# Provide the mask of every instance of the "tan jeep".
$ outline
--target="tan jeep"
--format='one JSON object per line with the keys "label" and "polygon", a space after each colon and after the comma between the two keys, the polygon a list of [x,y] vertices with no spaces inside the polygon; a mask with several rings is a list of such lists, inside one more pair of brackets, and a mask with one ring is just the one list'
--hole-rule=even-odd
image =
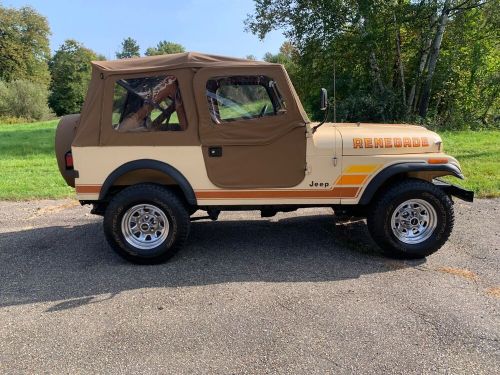
{"label": "tan jeep", "polygon": [[[370,233],[379,246],[391,255],[412,258],[424,257],[438,250],[449,237],[454,223],[452,195],[471,202],[474,194],[436,178],[447,175],[463,178],[458,161],[444,153],[441,137],[421,126],[383,124],[310,123],[283,65],[193,53],[170,55],[112,61],[93,62],[92,77],[81,115],[72,115],[61,118],[56,135],[56,153],[61,173],[69,185],[74,186],[81,204],[93,204],[93,213],[104,215],[104,231],[111,246],[123,257],[136,263],[158,263],[171,257],[185,243],[190,227],[190,216],[197,210],[205,210],[214,221],[221,210],[261,210],[263,218],[304,207],[332,207],[336,213],[366,217]],[[326,90],[321,91],[322,110],[327,110]]]}

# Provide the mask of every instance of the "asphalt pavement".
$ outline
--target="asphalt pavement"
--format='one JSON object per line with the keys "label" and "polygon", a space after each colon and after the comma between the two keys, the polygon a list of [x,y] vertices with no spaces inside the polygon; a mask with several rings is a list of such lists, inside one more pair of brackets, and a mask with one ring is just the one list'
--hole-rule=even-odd
{"label": "asphalt pavement", "polygon": [[477,200],[474,204],[456,201],[456,225],[450,241],[437,253],[421,261],[392,260],[381,255],[369,236],[364,221],[336,223],[330,209],[305,209],[262,220],[257,212],[222,213],[218,222],[193,222],[187,246],[168,263],[156,266],[139,266],[127,263],[114,254],[104,239],[101,219],[73,201],[0,202],[0,374],[57,373],[274,374],[359,373],[394,374],[498,374],[500,367],[500,204],[498,200]]}

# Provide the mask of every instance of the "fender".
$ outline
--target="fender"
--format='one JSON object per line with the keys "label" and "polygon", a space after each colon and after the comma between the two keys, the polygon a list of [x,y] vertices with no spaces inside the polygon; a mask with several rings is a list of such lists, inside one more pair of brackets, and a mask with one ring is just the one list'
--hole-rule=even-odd
{"label": "fender", "polygon": [[168,164],[156,160],[148,159],[140,159],[123,164],[109,175],[102,186],[101,191],[99,196],[99,200],[103,200],[112,186],[117,179],[127,173],[135,170],[146,169],[156,170],[164,173],[173,179],[180,187],[187,201],[191,205],[196,206],[197,202],[195,194],[193,189],[186,178],[175,168]]}
{"label": "fender", "polygon": [[428,164],[424,162],[420,163],[401,163],[389,166],[377,174],[370,182],[363,193],[361,198],[358,204],[369,204],[378,189],[390,178],[398,174],[411,172],[432,171],[443,171],[462,179],[464,178],[460,170],[456,165],[448,163],[449,164]]}

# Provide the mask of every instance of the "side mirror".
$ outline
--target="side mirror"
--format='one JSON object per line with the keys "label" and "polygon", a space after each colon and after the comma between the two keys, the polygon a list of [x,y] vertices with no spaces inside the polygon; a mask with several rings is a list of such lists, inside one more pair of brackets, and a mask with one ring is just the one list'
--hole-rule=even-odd
{"label": "side mirror", "polygon": [[328,106],[328,94],[326,89],[322,87],[321,92],[321,99],[320,110],[324,111],[327,110]]}

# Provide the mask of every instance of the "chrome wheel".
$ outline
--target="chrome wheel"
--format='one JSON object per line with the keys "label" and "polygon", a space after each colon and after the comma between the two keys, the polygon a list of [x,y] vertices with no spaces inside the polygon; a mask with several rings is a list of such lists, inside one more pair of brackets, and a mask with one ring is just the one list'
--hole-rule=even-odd
{"label": "chrome wheel", "polygon": [[165,213],[159,208],[150,204],[142,204],[131,207],[127,210],[124,215],[121,222],[121,229],[125,239],[129,244],[139,249],[144,250],[152,249],[163,243],[169,234],[169,222]]}
{"label": "chrome wheel", "polygon": [[417,244],[423,242],[431,236],[437,225],[437,216],[436,211],[430,203],[424,200],[418,199],[412,199],[404,202],[397,207],[394,211],[391,218],[391,226],[393,234],[402,242],[408,244]]}

